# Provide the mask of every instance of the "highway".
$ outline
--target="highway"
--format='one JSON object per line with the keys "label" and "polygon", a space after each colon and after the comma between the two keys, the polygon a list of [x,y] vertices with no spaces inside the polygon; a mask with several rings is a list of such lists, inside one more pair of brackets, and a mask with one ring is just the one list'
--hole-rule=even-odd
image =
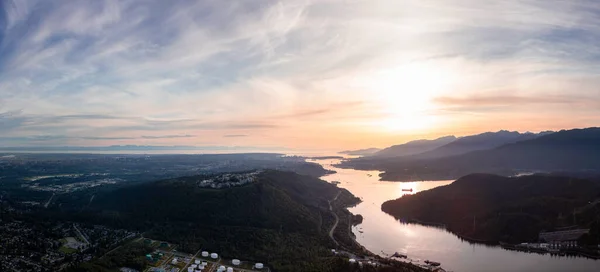
{"label": "highway", "polygon": [[336,201],[342,191],[340,190],[336,196],[331,200],[328,201],[329,205],[329,208],[330,212],[334,215],[335,219],[335,220],[334,224],[329,232],[329,235],[330,237],[336,245],[337,247],[339,244],[335,239],[333,235],[334,232],[339,222],[339,218],[335,212],[333,212],[332,206],[332,202]]}

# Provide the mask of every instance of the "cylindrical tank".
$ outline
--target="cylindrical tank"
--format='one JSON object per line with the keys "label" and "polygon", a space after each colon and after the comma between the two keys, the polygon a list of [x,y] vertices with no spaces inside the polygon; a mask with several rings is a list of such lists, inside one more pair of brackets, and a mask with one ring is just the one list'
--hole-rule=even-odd
{"label": "cylindrical tank", "polygon": [[233,272],[233,268],[232,267],[228,267],[226,271],[227,272]]}
{"label": "cylindrical tank", "polygon": [[256,263],[255,266],[256,269],[260,269],[264,268],[264,265],[261,263]]}
{"label": "cylindrical tank", "polygon": [[218,254],[216,253],[211,253],[210,257],[213,259],[217,259],[218,258]]}
{"label": "cylindrical tank", "polygon": [[209,252],[205,251],[204,251],[201,253],[202,257],[208,257],[209,256]]}
{"label": "cylindrical tank", "polygon": [[356,263],[356,260],[354,259],[349,259],[349,262],[352,263]]}
{"label": "cylindrical tank", "polygon": [[241,263],[242,262],[238,259],[233,259],[232,262],[233,265],[239,266]]}

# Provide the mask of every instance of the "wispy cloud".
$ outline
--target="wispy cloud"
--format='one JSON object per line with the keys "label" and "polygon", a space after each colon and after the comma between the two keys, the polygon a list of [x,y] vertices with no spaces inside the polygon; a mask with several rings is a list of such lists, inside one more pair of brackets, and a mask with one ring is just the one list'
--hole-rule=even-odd
{"label": "wispy cloud", "polygon": [[571,104],[584,101],[567,96],[524,96],[511,96],[507,95],[489,96],[490,95],[484,96],[478,95],[480,96],[458,97],[437,97],[434,101],[443,105],[448,106],[501,106],[519,105],[542,104]]}
{"label": "wispy cloud", "polygon": [[237,138],[248,137],[248,135],[242,134],[229,134],[227,135],[222,136],[225,138]]}
{"label": "wispy cloud", "polygon": [[168,139],[185,138],[192,138],[197,136],[191,135],[159,135],[157,136],[141,136],[141,138],[146,139]]}

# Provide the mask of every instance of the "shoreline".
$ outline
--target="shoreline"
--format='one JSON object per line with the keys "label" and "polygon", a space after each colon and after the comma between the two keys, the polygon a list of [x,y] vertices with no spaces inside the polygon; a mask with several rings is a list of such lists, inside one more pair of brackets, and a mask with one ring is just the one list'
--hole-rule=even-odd
{"label": "shoreline", "polygon": [[[330,211],[340,218],[339,223],[333,232],[333,237],[337,233],[347,239],[345,244],[344,241],[337,241],[334,239],[338,248],[335,250],[343,250],[337,252],[344,252],[351,255],[349,257],[353,258],[361,257],[365,260],[380,262],[380,264],[392,266],[401,265],[415,268],[419,271],[424,268],[412,262],[407,262],[374,253],[361,244],[356,240],[356,236],[352,231],[353,223],[353,219],[356,215],[349,211],[348,208],[358,205],[362,200],[357,203],[346,203],[336,209]],[[347,223],[348,225],[346,229],[340,229],[340,225],[344,216],[347,216]],[[337,214],[341,212],[345,214]],[[350,245],[346,243],[350,241]]]}
{"label": "shoreline", "polygon": [[[493,241],[473,238],[465,235],[460,234],[452,230],[445,225],[440,223],[432,222],[426,222],[415,219],[403,219],[403,222],[433,227],[442,228],[446,231],[452,234],[461,240],[465,241],[471,244],[481,245],[501,248],[505,250],[512,251],[516,251],[526,253],[534,253],[544,255],[549,254],[553,256],[557,256],[564,257],[563,255],[557,254],[551,252],[546,250],[529,248],[520,247],[519,244],[512,244],[504,243],[500,241]],[[571,250],[565,250],[560,252],[567,255],[565,256],[574,256],[596,260],[600,260],[600,255],[595,256],[583,252]],[[394,217],[398,220],[402,220],[400,218]]]}

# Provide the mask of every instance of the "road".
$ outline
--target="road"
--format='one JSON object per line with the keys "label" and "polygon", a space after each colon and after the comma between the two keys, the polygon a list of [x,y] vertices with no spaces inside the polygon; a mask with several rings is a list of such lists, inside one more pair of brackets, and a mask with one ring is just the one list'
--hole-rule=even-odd
{"label": "road", "polygon": [[[99,259],[100,259],[109,254],[115,251],[123,246],[125,244],[121,244],[123,245],[120,245],[116,247],[102,255]],[[130,241],[133,242],[139,242],[145,237],[141,236],[143,237],[140,237],[134,241]]]}
{"label": "road", "polygon": [[339,218],[335,212],[333,212],[332,206],[332,202],[337,200],[342,191],[339,191],[337,195],[331,200],[328,201],[329,205],[329,209],[332,214],[333,214],[335,218],[335,222],[330,231],[329,230],[329,235],[333,242],[338,246],[339,244],[335,239],[333,236],[333,234],[339,222]]}
{"label": "road", "polygon": [[79,235],[85,242],[88,247],[91,243],[88,240],[78,228],[74,223],[73,226],[76,231]]}
{"label": "road", "polygon": [[186,264],[181,271],[185,271],[195,260],[198,255],[201,251],[201,249],[199,250],[191,257],[190,261]]}
{"label": "road", "polygon": [[45,203],[44,208],[48,208],[48,207],[52,200],[55,195],[55,193],[53,193],[53,194],[49,200]]}

